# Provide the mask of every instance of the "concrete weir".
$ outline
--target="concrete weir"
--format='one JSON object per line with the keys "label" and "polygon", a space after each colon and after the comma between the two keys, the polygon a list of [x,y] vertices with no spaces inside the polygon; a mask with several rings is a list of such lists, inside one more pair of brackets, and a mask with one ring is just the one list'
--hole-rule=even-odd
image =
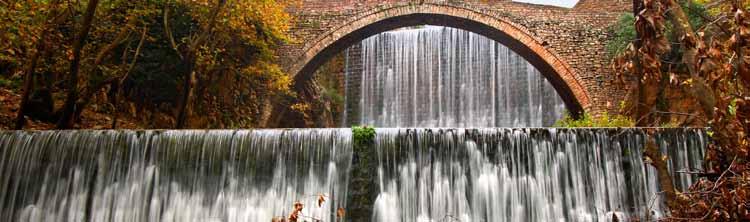
{"label": "concrete weir", "polygon": [[[350,129],[229,130],[201,131],[0,131],[0,220],[10,222],[61,221],[270,221],[276,217],[287,217],[297,202],[304,204],[303,218],[337,222],[339,207],[346,212],[346,221],[439,221],[446,217],[461,221],[609,221],[615,216],[622,220],[629,218],[660,217],[663,213],[654,170],[643,162],[640,150],[649,134],[641,129],[582,129],[504,128],[467,129],[426,128],[422,129],[377,129],[372,142],[356,141]],[[703,152],[708,141],[702,129],[660,129],[653,136],[670,160],[669,166],[672,171],[702,169]],[[692,175],[674,174],[676,188],[684,189],[695,181]]]}

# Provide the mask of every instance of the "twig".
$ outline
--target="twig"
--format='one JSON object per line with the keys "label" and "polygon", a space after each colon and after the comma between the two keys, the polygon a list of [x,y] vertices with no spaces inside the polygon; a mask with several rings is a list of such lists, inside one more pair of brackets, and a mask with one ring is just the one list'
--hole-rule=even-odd
{"label": "twig", "polygon": [[721,4],[722,4],[728,0],[721,0],[712,2],[706,4],[705,7],[706,9],[710,9],[715,7]]}
{"label": "twig", "polygon": [[[712,211],[716,208],[717,202],[718,201],[712,201],[712,205],[709,209],[707,213],[701,218],[680,218],[672,217],[668,218],[669,220],[673,220],[694,221],[704,221],[711,215]],[[726,173],[730,171],[737,159],[736,155],[729,166],[714,183],[714,185],[710,191],[699,192],[702,193],[712,193],[717,189],[719,184],[722,179],[726,174]]]}
{"label": "twig", "polygon": [[165,33],[166,36],[169,41],[170,45],[172,48],[176,53],[181,60],[183,59],[182,53],[180,52],[176,43],[173,35],[169,26],[169,13],[170,1],[167,1],[163,10],[163,22]]}

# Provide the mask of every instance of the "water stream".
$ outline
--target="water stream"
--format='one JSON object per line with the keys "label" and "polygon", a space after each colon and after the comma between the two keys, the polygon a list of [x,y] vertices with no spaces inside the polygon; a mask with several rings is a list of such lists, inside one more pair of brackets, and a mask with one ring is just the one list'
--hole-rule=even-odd
{"label": "water stream", "polygon": [[[640,129],[565,129],[523,128],[433,129],[377,129],[376,142],[367,152],[378,160],[367,166],[353,159],[352,135],[349,129],[204,131],[24,131],[0,132],[0,221],[268,221],[277,216],[288,216],[295,202],[303,202],[305,220],[336,221],[336,209],[346,208],[347,202],[362,199],[349,192],[349,180],[372,180],[377,194],[375,201],[356,204],[373,207],[373,215],[352,215],[352,218],[370,218],[375,221],[610,221],[614,214],[622,221],[631,218],[662,217],[663,213],[653,168],[644,164],[640,151],[647,134]],[[699,170],[707,140],[702,130],[692,129],[660,130],[655,137],[665,154],[669,154],[671,170]],[[696,179],[686,174],[674,174],[677,187],[683,190]],[[352,169],[360,167],[368,174],[350,179]],[[321,194],[326,201],[319,205],[318,199]]]}
{"label": "water stream", "polygon": [[[565,105],[552,86],[540,73],[522,57],[501,44],[483,36],[459,29],[445,27],[428,26],[424,27],[404,29],[382,33],[367,39],[347,53],[347,94],[348,104],[357,104],[345,115],[352,120],[348,125],[369,125],[379,127],[537,127],[553,125],[565,113]],[[351,52],[359,49],[359,53]]]}
{"label": "water stream", "polygon": [[[366,208],[364,215],[347,215],[347,221],[410,222],[603,221],[655,218],[665,216],[654,169],[644,163],[641,149],[647,137],[644,129],[590,129],[492,128],[550,126],[564,115],[565,106],[549,82],[522,57],[490,39],[458,29],[426,26],[421,28],[397,30],[376,35],[347,51],[346,104],[357,104],[346,108],[347,125],[365,124],[378,127],[425,127],[420,129],[378,128],[374,146],[354,148],[351,129],[163,131],[0,131],[0,221],[23,222],[111,221],[116,222],[233,222],[237,221],[270,222],[272,218],[289,216],[294,203],[301,202],[305,207],[302,213],[304,221],[337,222],[336,211],[349,205]],[[677,188],[684,190],[696,180],[691,175],[677,174],[675,170],[700,170],[707,140],[703,129],[664,129],[657,132],[655,138],[668,158]],[[472,129],[454,129],[433,127],[464,127]]]}
{"label": "water stream", "polygon": [[[373,221],[402,221],[407,222],[452,221],[612,221],[615,214],[620,221],[650,217],[659,218],[663,216],[663,207],[659,198],[655,170],[643,163],[641,151],[646,136],[641,130],[573,129],[482,129],[478,130],[450,129],[384,129],[378,131],[377,142],[379,162],[378,177],[380,193],[375,203]],[[671,170],[702,169],[703,150],[707,142],[702,130],[674,130],[661,131],[656,138],[665,153],[669,153]],[[677,188],[685,189],[696,179],[688,175],[675,173]]]}
{"label": "water stream", "polygon": [[[52,222],[75,221],[162,221],[169,222],[202,221],[257,221],[270,222],[273,217],[289,215],[295,202],[300,201],[306,206],[302,215],[327,221],[334,221],[336,209],[345,208],[348,174],[351,163],[350,130],[266,130],[244,131],[96,131],[24,132],[0,132],[0,211],[0,221],[48,221]],[[318,207],[318,195],[324,195],[328,200]]]}

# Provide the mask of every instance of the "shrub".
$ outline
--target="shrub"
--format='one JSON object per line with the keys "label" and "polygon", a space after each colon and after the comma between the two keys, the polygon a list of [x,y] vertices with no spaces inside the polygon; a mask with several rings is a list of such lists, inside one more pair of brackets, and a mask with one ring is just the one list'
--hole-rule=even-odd
{"label": "shrub", "polygon": [[581,118],[577,119],[573,118],[567,113],[564,118],[558,121],[554,126],[557,127],[578,128],[585,127],[614,128],[619,127],[635,127],[635,122],[631,118],[621,115],[616,115],[612,116],[607,113],[605,113],[597,117],[594,117],[586,113]]}
{"label": "shrub", "polygon": [[374,128],[367,126],[353,126],[352,129],[354,144],[356,146],[361,146],[374,143],[375,139],[376,132]]}

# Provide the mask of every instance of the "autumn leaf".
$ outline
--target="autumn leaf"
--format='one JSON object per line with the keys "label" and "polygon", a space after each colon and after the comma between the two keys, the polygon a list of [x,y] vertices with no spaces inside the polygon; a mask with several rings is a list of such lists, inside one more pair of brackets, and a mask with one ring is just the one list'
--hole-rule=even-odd
{"label": "autumn leaf", "polygon": [[337,218],[343,218],[345,215],[345,210],[342,208],[338,208],[336,214]]}
{"label": "autumn leaf", "polygon": [[294,203],[294,209],[288,218],[288,222],[296,222],[299,220],[300,216],[301,213],[304,207],[304,206],[301,202],[298,202]]}
{"label": "autumn leaf", "polygon": [[318,206],[321,207],[322,207],[322,205],[325,201],[325,196],[323,194],[319,194],[318,197]]}

